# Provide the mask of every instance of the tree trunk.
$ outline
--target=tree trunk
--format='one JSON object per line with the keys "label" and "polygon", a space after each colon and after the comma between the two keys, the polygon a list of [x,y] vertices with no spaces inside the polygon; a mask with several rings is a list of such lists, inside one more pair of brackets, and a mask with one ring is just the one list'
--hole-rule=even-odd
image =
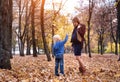
{"label": "tree trunk", "polygon": [[110,35],[110,43],[111,51],[110,49],[111,53],[113,52],[112,49],[112,25],[113,27],[112,22],[112,15],[110,18],[110,28],[111,26]]}
{"label": "tree trunk", "polygon": [[[5,69],[11,69],[10,57],[11,55],[11,49],[12,43],[11,43],[12,38],[11,34],[12,32],[11,28],[12,30],[12,11],[11,13],[12,9],[12,0],[0,0],[0,68]],[[10,42],[8,42],[9,40]]]}
{"label": "tree trunk", "polygon": [[[115,53],[114,51],[115,55],[118,55],[118,46],[117,39],[118,35],[117,34],[117,30],[116,33],[116,40],[113,34],[113,29],[110,30],[112,30],[112,34],[111,35],[115,44]],[[112,28],[112,27],[111,26],[111,28]]]}
{"label": "tree trunk", "polygon": [[22,42],[22,38],[21,40],[20,38],[19,45],[20,56],[25,56],[24,53],[24,42]]}
{"label": "tree trunk", "polygon": [[30,55],[31,54],[30,51],[31,46],[30,45],[30,39],[28,33],[27,34],[27,39],[26,43],[27,41],[27,46],[26,55]]}
{"label": "tree trunk", "polygon": [[[13,6],[12,0],[9,0],[9,8],[8,6],[9,10],[8,8],[9,12],[8,16],[9,18],[8,17],[9,24],[8,28],[9,27],[8,31],[9,33],[8,32],[9,42],[8,40],[9,44],[11,44],[11,45],[9,45],[8,49],[9,47],[9,51],[13,51],[12,50],[12,22],[13,18],[12,20],[13,17],[12,12],[12,4]],[[13,52],[10,52],[10,58],[13,58],[12,53]]]}
{"label": "tree trunk", "polygon": [[[117,31],[119,30],[116,30],[116,36],[114,36],[113,30],[112,19],[113,21],[112,17],[111,15],[110,21],[111,33],[110,32],[111,36],[110,38],[111,42],[112,42],[112,38],[115,44],[115,53],[114,51],[115,55],[118,55],[118,45],[117,41],[118,37],[118,32]],[[111,53],[112,51],[112,44],[111,45]]]}
{"label": "tree trunk", "polygon": [[117,25],[118,33],[118,37],[119,49],[119,60],[120,58],[120,0],[118,6],[117,12],[118,10],[118,17],[117,15],[118,21],[118,27]]}
{"label": "tree trunk", "polygon": [[87,35],[88,39],[88,49],[89,57],[91,57],[91,53],[90,42],[90,25],[92,14],[93,9],[94,5],[93,6],[93,0],[92,1],[90,0],[89,1],[89,16],[87,24],[88,22],[88,37]]}
{"label": "tree trunk", "polygon": [[31,46],[29,34],[29,30],[28,32],[29,28],[27,28],[26,39],[26,45],[27,43],[26,49],[27,47],[26,51],[26,55],[30,55],[32,53],[30,52]]}
{"label": "tree trunk", "polygon": [[91,57],[91,53],[90,42],[90,21],[88,21],[88,49],[89,57]]}
{"label": "tree trunk", "polygon": [[41,28],[42,36],[44,47],[45,53],[47,57],[47,60],[50,61],[51,61],[50,53],[48,47],[45,36],[44,21],[44,8],[45,0],[42,0],[41,9],[41,13],[40,17],[41,21]]}
{"label": "tree trunk", "polygon": [[37,57],[36,42],[35,39],[35,27],[34,22],[35,10],[35,4],[33,0],[31,0],[32,8],[31,21],[32,26],[31,24],[32,28],[32,39],[33,51],[33,57]]}
{"label": "tree trunk", "polygon": [[[119,30],[118,32],[119,23],[118,23],[116,32],[116,36],[115,47],[115,54],[118,55],[118,39],[119,35],[118,37]],[[117,16],[118,18],[118,15]]]}
{"label": "tree trunk", "polygon": [[[115,44],[115,52],[114,52],[117,56],[118,54],[118,49],[117,38],[118,34],[117,36],[117,29],[116,32],[116,38],[114,35],[112,22],[113,18],[112,20],[112,16],[111,15],[110,21],[111,33],[110,32],[111,36],[110,38],[112,42],[112,38]],[[111,47],[112,48],[112,44]],[[113,49],[111,49],[111,50],[112,50]]]}
{"label": "tree trunk", "polygon": [[27,0],[26,6],[25,10],[26,8],[25,17],[25,22],[26,34],[26,49],[27,47],[26,51],[26,55],[30,55],[31,53],[30,54],[31,45],[30,40],[29,31],[30,27],[29,29],[29,24],[30,14],[28,6],[29,5],[29,1]]}
{"label": "tree trunk", "polygon": [[104,35],[100,34],[100,54],[103,55],[103,36]]}
{"label": "tree trunk", "polygon": [[[117,20],[118,18],[117,23],[118,21],[117,28],[117,37],[116,35],[117,39],[117,43],[119,43],[119,48],[120,46],[120,0],[116,0],[116,2],[118,2],[116,9],[117,9]],[[119,54],[119,59],[118,59],[120,62],[120,56]]]}
{"label": "tree trunk", "polygon": [[21,0],[19,0],[19,25],[18,38],[19,42],[18,40],[19,48],[20,56],[24,56],[24,43],[22,39],[23,39],[22,33],[21,30],[22,30],[21,27],[21,21],[22,17],[21,6]]}
{"label": "tree trunk", "polygon": [[88,50],[87,52],[87,42],[85,40],[85,52],[87,55]]}
{"label": "tree trunk", "polygon": [[100,52],[99,46],[100,42],[100,36],[98,39],[98,55]]}

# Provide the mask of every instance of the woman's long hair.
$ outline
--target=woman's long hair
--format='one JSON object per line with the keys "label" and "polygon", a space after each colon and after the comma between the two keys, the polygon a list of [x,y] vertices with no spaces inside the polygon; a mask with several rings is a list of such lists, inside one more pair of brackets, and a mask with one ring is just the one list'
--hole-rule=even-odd
{"label": "woman's long hair", "polygon": [[71,20],[74,22],[78,22],[76,23],[80,24],[80,22],[78,18],[79,17],[75,17]]}

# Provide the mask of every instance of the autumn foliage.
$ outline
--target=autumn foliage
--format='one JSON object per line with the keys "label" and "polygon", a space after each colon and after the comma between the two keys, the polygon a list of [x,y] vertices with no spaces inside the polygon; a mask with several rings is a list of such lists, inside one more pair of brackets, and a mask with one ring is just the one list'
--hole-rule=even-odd
{"label": "autumn foliage", "polygon": [[62,76],[62,75],[58,77],[54,75],[54,59],[51,60],[53,61],[48,62],[45,55],[40,55],[36,58],[31,56],[22,57],[18,56],[14,56],[13,60],[12,58],[11,61],[12,69],[10,70],[0,69],[0,82],[119,82],[120,80],[120,62],[117,61],[117,56],[115,55],[109,55],[111,54],[103,55],[93,55],[92,53],[93,57],[91,58],[89,58],[88,55],[84,54],[83,53],[82,57],[81,57],[84,62],[85,66],[86,64],[87,71],[85,75],[83,75],[79,72],[78,68],[78,64],[73,55],[74,54],[65,54],[65,76]]}

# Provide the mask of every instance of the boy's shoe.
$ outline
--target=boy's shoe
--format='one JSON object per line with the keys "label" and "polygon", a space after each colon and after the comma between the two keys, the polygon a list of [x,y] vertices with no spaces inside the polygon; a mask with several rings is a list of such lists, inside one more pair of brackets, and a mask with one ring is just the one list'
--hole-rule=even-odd
{"label": "boy's shoe", "polygon": [[60,76],[65,76],[65,74],[60,73]]}
{"label": "boy's shoe", "polygon": [[55,74],[57,76],[61,76],[59,74]]}

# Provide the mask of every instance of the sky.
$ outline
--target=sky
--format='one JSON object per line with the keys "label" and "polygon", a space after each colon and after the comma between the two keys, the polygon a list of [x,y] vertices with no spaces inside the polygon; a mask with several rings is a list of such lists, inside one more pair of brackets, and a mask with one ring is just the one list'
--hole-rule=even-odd
{"label": "sky", "polygon": [[65,12],[66,10],[66,14],[67,12],[73,14],[75,14],[75,11],[74,6],[75,8],[78,4],[78,0],[68,0],[66,3],[65,7],[64,8]]}
{"label": "sky", "polygon": [[[67,15],[69,13],[71,15],[75,15],[76,13],[75,9],[73,8],[78,5],[78,1],[80,0],[68,0],[67,1],[63,9],[62,8],[61,13]],[[51,4],[52,5],[52,0],[47,0],[46,1],[45,8],[50,9],[48,8],[52,8]],[[60,0],[53,0],[53,1],[58,2],[62,1]],[[66,0],[62,0],[63,2],[65,2]]]}

